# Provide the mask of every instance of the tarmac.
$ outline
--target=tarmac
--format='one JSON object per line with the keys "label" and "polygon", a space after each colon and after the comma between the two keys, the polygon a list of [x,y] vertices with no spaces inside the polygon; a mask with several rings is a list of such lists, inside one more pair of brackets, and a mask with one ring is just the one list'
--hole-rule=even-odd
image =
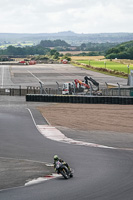
{"label": "tarmac", "polygon": [[[34,160],[21,159],[17,159],[9,157],[0,157],[0,190],[1,190],[9,188],[24,186],[27,182],[37,178],[40,177],[44,177],[53,173],[55,171],[54,170],[53,166],[48,166],[46,165],[50,163],[41,162]],[[40,104],[36,103],[28,103],[25,101],[25,97],[9,96],[0,96],[0,112],[8,112],[8,110],[12,107],[14,112],[20,108],[20,107],[26,109],[27,107],[32,109],[33,114],[36,119],[37,123],[45,124],[46,122],[45,120],[40,113],[40,112],[35,109],[36,106]]]}

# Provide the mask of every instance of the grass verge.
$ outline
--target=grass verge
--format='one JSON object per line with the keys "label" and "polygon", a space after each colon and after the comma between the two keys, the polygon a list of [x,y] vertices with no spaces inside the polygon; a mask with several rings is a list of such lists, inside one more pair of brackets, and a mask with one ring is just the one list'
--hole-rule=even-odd
{"label": "grass verge", "polygon": [[128,73],[121,72],[117,70],[114,70],[106,68],[97,67],[90,65],[86,65],[88,64],[81,63],[74,61],[72,61],[71,64],[77,67],[84,68],[84,69],[93,71],[102,73],[108,75],[110,75],[123,78],[127,79],[128,77]]}

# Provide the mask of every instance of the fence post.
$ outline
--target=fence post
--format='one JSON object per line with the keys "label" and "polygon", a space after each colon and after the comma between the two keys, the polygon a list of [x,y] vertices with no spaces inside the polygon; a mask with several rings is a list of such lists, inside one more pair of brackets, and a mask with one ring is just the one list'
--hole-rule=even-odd
{"label": "fence post", "polygon": [[46,89],[44,89],[43,85],[44,83],[40,81],[39,80],[40,86],[40,94],[44,94],[43,93],[47,94]]}
{"label": "fence post", "polygon": [[107,89],[107,96],[109,96],[108,87],[108,86],[107,82],[105,82]]}
{"label": "fence post", "polygon": [[73,90],[74,88],[73,92],[75,96],[75,82],[73,82]]}
{"label": "fence post", "polygon": [[118,95],[121,96],[120,91],[120,85],[121,84],[117,83],[118,85]]}
{"label": "fence post", "polygon": [[91,82],[89,82],[90,90],[90,97],[92,94],[92,87]]}
{"label": "fence post", "polygon": [[19,87],[19,93],[21,97],[21,84]]}
{"label": "fence post", "polygon": [[30,86],[27,86],[27,95],[29,90],[28,89],[28,87]]}
{"label": "fence post", "polygon": [[61,87],[60,87],[58,82],[56,80],[56,85],[57,83],[58,90],[55,91],[57,92],[55,93],[60,94],[60,91]]}

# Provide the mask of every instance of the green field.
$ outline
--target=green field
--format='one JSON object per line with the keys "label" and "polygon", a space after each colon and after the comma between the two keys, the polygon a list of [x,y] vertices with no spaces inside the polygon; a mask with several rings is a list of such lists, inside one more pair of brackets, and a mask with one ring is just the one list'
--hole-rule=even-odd
{"label": "green field", "polygon": [[[123,73],[128,73],[128,69],[127,64],[124,64],[112,61],[103,61],[87,60],[78,60],[78,62],[82,63],[96,67],[103,68],[105,68],[118,71],[125,72]],[[129,65],[129,73],[131,69],[132,71],[133,69],[133,64],[131,65]]]}

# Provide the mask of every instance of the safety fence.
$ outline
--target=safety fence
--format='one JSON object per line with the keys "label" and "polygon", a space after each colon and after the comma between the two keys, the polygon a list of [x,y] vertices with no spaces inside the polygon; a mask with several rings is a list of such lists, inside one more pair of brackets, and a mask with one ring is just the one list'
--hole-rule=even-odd
{"label": "safety fence", "polygon": [[25,96],[27,94],[40,94],[40,88],[38,87],[33,87],[29,86],[25,87],[23,85],[23,87],[20,85],[7,85],[5,86],[0,86],[0,95],[15,96]]}
{"label": "safety fence", "polygon": [[125,88],[119,88],[121,89],[117,88],[112,88],[108,89],[102,89],[102,95],[105,96],[133,96],[133,88],[127,88],[129,89]]}
{"label": "safety fence", "polygon": [[[0,85],[0,95],[17,96],[24,96],[28,94],[32,94],[53,95],[61,95],[62,93],[62,89],[60,88],[45,88],[37,86],[31,86],[13,85],[3,85],[5,86]],[[111,89],[103,89],[101,90],[101,94],[102,96],[115,97],[117,96],[122,97],[129,97],[133,96],[133,88],[126,89],[122,88],[118,89],[119,88],[113,88]],[[74,95],[69,95],[73,97],[74,96],[79,96],[81,93],[83,98],[83,94],[86,98],[87,95],[96,95],[95,93],[93,94],[93,92],[91,93],[86,94],[75,90],[75,91]],[[97,96],[93,96],[95,97]]]}
{"label": "safety fence", "polygon": [[39,86],[35,87],[36,86],[29,86],[13,85],[7,85],[5,86],[0,86],[0,95],[15,96],[24,96],[28,94],[43,94],[41,93],[46,94],[61,94],[61,91],[58,89],[50,88],[46,88],[42,90],[41,89]]}
{"label": "safety fence", "polygon": [[112,97],[108,96],[83,96],[69,95],[40,95],[34,94],[36,95],[31,94],[27,94],[26,97],[26,101],[37,102],[50,102],[67,103],[74,103],[91,104],[118,104],[129,105],[133,105],[133,97],[128,97],[116,96]]}
{"label": "safety fence", "polygon": [[16,63],[10,62],[0,62],[0,65],[24,65],[24,63],[20,63],[14,62]]}

